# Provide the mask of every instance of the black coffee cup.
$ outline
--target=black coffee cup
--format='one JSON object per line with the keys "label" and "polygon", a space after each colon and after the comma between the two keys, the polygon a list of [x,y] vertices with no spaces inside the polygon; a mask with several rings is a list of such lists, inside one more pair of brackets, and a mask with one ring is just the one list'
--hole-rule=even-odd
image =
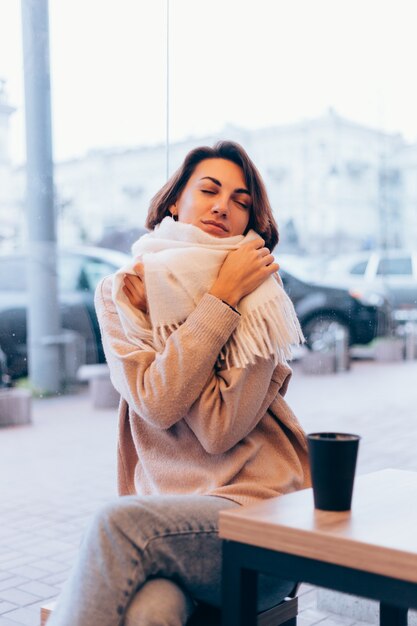
{"label": "black coffee cup", "polygon": [[360,436],[354,434],[330,432],[319,432],[307,434],[315,509],[335,511],[343,511],[350,510],[351,505],[358,449]]}

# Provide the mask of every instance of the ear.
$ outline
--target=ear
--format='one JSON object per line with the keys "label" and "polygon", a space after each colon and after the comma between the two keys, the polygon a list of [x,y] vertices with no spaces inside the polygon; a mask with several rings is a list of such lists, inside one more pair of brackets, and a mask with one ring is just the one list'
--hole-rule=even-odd
{"label": "ear", "polygon": [[172,217],[178,216],[177,215],[177,210],[176,203],[175,203],[169,207],[169,212],[170,212]]}

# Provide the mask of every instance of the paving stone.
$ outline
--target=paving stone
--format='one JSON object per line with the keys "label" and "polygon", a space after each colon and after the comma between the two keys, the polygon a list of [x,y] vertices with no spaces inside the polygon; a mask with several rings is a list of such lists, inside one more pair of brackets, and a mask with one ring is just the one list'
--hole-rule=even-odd
{"label": "paving stone", "polygon": [[[7,617],[2,616],[1,618],[0,616],[0,626],[21,626],[21,624],[23,623],[12,620]],[[33,623],[31,626],[35,626]]]}
{"label": "paving stone", "polygon": [[21,576],[12,576],[0,582],[0,591],[1,591],[12,588],[12,587],[16,587],[21,584],[28,582],[28,579],[25,578]]}
{"label": "paving stone", "polygon": [[314,624],[326,618],[328,615],[327,613],[319,611],[315,609],[307,608],[308,609],[301,610],[299,613],[300,617],[303,617],[304,620],[309,619],[313,625],[314,622]]}
{"label": "paving stone", "polygon": [[29,610],[37,612],[46,604],[48,604],[54,600],[52,600],[43,598],[42,600],[38,598],[36,602],[30,604],[25,607]]}
{"label": "paving stone", "polygon": [[86,529],[87,528],[83,528],[71,534],[66,534],[64,538],[65,538],[65,541],[72,545],[73,548],[78,549],[81,543],[85,533]]}
{"label": "paving stone", "polygon": [[298,596],[298,601],[299,611],[309,608],[316,609],[317,607],[316,592],[315,588],[311,587],[311,588],[307,590],[297,594]]}
{"label": "paving stone", "polygon": [[3,562],[6,562],[19,557],[21,556],[21,553],[14,551],[10,550],[1,554],[0,555],[0,566],[2,567]]}
{"label": "paving stone", "polygon": [[2,542],[9,537],[14,532],[12,528],[10,528],[5,524],[5,520],[3,520],[3,514],[5,510],[4,506],[2,506],[2,526],[0,530],[0,543],[4,543]]}
{"label": "paving stone", "polygon": [[323,611],[328,616],[321,622],[322,626],[352,626],[355,622],[355,618],[347,616],[336,614],[331,612]]}
{"label": "paving stone", "polygon": [[57,561],[52,559],[39,559],[35,561],[31,564],[50,573],[57,573],[69,570],[68,569],[68,565]]}
{"label": "paving stone", "polygon": [[317,616],[314,611],[311,615],[308,611],[304,611],[298,615],[297,622],[297,626],[313,626],[317,624],[321,623],[326,616],[320,615],[322,616]]}
{"label": "paving stone", "polygon": [[4,615],[4,619],[5,618],[10,620],[10,624],[3,624],[0,620],[0,626],[16,626],[16,623],[22,626],[37,626],[40,622],[40,617],[38,623],[34,622],[34,612],[26,608],[20,608],[9,612]]}
{"label": "paving stone", "polygon": [[2,522],[7,526],[14,527],[14,522],[19,523],[21,520],[21,509],[15,505],[7,511],[3,509],[2,514]]}
{"label": "paving stone", "polygon": [[62,584],[67,580],[70,570],[69,566],[68,569],[67,569],[60,573],[49,575],[46,577],[41,579],[41,581],[47,584],[61,588]]}
{"label": "paving stone", "polygon": [[10,602],[19,606],[25,606],[36,601],[38,598],[37,596],[27,592],[20,588],[9,588],[0,592],[0,599],[5,601]]}
{"label": "paving stone", "polygon": [[5,601],[0,601],[0,615],[1,615],[11,610],[18,608],[19,607],[15,604]]}
{"label": "paving stone", "polygon": [[35,516],[27,516],[23,515],[23,517],[15,521],[13,525],[15,529],[24,531],[30,528],[32,532],[45,527],[50,523],[48,519]]}
{"label": "paving stone", "polygon": [[76,559],[79,551],[79,550],[78,546],[77,548],[72,548],[74,549],[58,554],[56,554],[55,558],[61,562],[67,565],[72,565]]}
{"label": "paving stone", "polygon": [[53,526],[49,525],[44,528],[37,531],[37,536],[40,537],[44,539],[62,539],[64,536],[66,540],[66,535],[64,535],[58,531],[57,532],[56,527],[54,524]]}
{"label": "paving stone", "polygon": [[34,561],[35,557],[32,555],[22,553],[19,557],[6,561],[4,561],[1,565],[4,570],[9,571],[13,570],[15,568],[20,566],[29,564]]}
{"label": "paving stone", "polygon": [[10,543],[16,549],[23,552],[25,548],[29,546],[39,542],[39,536],[32,533],[30,534],[20,532],[16,534],[11,538]]}
{"label": "paving stone", "polygon": [[44,578],[47,574],[45,570],[34,566],[30,564],[24,564],[26,565],[19,566],[10,570],[10,573],[14,575],[19,575],[31,580],[38,580]]}
{"label": "paving stone", "polygon": [[42,582],[33,580],[23,585],[19,586],[19,590],[22,590],[35,596],[46,598],[52,597],[57,595],[59,590],[52,586]]}
{"label": "paving stone", "polygon": [[73,546],[62,541],[54,540],[49,540],[47,541],[41,541],[37,544],[28,547],[27,550],[28,554],[40,557],[47,557],[54,556],[58,554],[66,552],[70,548]]}

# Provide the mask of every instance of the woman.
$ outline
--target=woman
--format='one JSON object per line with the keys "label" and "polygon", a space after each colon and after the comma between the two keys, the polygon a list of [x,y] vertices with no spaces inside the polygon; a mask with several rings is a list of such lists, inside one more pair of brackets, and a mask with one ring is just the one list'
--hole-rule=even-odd
{"label": "woman", "polygon": [[[152,200],[146,224],[151,231],[134,245],[135,263],[101,282],[96,293],[96,306],[113,384],[121,394],[118,449],[118,481],[120,498],[100,511],[89,528],[77,565],[51,622],[51,626],[83,625],[178,626],[185,624],[197,601],[220,606],[221,543],[217,535],[218,511],[247,504],[308,486],[309,482],[305,435],[283,398],[292,372],[286,364],[291,344],[299,341],[302,335],[291,304],[280,285],[272,252],[279,236],[263,183],[253,163],[238,144],[222,141],[212,148],[197,148],[189,153],[181,167]],[[295,583],[262,578],[260,594],[261,609],[275,604],[288,594]]]}

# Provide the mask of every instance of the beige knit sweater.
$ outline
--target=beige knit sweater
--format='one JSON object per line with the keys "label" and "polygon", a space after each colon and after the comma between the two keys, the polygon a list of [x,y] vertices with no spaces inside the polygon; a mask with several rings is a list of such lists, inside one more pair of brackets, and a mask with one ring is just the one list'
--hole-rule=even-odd
{"label": "beige knit sweater", "polygon": [[106,356],[113,384],[120,394],[118,454],[118,485],[120,494],[201,494],[221,496],[245,504],[310,486],[305,434],[284,398],[292,370],[286,365],[274,366],[272,360],[258,359],[256,363],[243,369],[215,370],[217,355],[238,324],[240,316],[216,297],[206,294],[184,323],[169,338],[162,353],[140,350],[128,341],[123,331],[111,296],[112,278],[108,277],[97,286],[95,302]]}

